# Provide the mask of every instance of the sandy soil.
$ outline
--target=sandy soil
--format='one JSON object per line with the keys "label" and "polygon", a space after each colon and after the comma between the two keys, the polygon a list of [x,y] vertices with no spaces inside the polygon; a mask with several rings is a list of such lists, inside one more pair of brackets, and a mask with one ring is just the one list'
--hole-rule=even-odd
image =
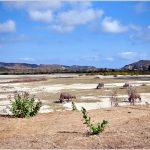
{"label": "sandy soil", "polygon": [[150,106],[132,106],[128,107],[122,107],[93,110],[89,112],[89,114],[94,122],[101,121],[104,119],[108,120],[109,123],[106,129],[102,134],[98,135],[89,136],[87,133],[87,128],[83,121],[81,112],[71,111],[67,111],[59,112],[44,114],[40,114],[32,118],[26,119],[17,118],[12,118],[0,116],[0,148],[108,148],[150,148]]}

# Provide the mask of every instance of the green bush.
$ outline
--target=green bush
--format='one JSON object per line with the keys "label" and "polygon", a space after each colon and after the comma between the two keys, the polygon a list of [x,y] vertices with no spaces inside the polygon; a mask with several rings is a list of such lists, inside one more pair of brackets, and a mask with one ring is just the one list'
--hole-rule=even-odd
{"label": "green bush", "polygon": [[105,128],[108,123],[108,121],[103,120],[103,122],[102,123],[98,122],[97,124],[92,124],[91,122],[91,118],[89,117],[87,112],[85,108],[83,106],[81,110],[81,111],[83,115],[84,120],[85,122],[83,123],[88,125],[86,126],[89,127],[89,133],[93,135],[96,134],[102,133],[103,132]]}
{"label": "green bush", "polygon": [[35,116],[38,112],[40,109],[42,105],[42,102],[38,99],[37,101],[34,96],[30,95],[28,94],[30,93],[25,92],[21,94],[16,94],[14,99],[15,100],[11,101],[11,106],[10,110],[15,117],[23,118],[32,117],[30,116]]}

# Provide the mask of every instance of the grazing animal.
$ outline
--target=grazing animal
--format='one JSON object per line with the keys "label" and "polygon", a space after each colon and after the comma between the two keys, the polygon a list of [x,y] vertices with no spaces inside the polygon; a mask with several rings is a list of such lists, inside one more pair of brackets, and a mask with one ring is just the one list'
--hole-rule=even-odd
{"label": "grazing animal", "polygon": [[129,102],[133,104],[134,106],[134,102],[137,100],[135,99],[139,99],[139,102],[141,102],[141,96],[139,94],[135,93],[131,93],[129,96],[129,99],[128,97]]}
{"label": "grazing animal", "polygon": [[100,89],[104,87],[104,83],[100,83],[97,85],[97,89]]}
{"label": "grazing animal", "polygon": [[123,86],[123,88],[131,87],[132,86],[128,83],[125,83]]}
{"label": "grazing animal", "polygon": [[60,99],[59,99],[61,103],[65,101],[64,100],[70,101],[69,100],[71,99],[72,101],[72,98],[76,99],[76,96],[70,94],[66,92],[60,94]]}

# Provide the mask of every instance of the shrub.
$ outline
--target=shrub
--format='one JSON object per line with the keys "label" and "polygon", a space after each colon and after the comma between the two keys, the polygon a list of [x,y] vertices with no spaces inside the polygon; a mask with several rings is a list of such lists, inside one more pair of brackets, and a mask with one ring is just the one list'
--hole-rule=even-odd
{"label": "shrub", "polygon": [[25,92],[21,94],[16,94],[13,101],[11,101],[11,106],[10,110],[15,117],[23,118],[32,117],[30,116],[35,116],[38,112],[40,109],[42,105],[41,101],[38,100],[40,99],[36,100],[35,101],[35,97],[26,92]]}
{"label": "shrub", "polygon": [[81,111],[83,115],[83,117],[85,122],[83,123],[87,125],[88,128],[89,126],[89,133],[93,135],[96,134],[102,133],[103,132],[105,128],[108,123],[109,122],[105,120],[104,119],[102,123],[98,122],[97,124],[92,124],[91,122],[91,118],[89,117],[87,112],[85,108],[83,106],[81,110]]}
{"label": "shrub", "polygon": [[139,102],[141,102],[141,97],[139,93],[138,93],[136,88],[134,87],[129,87],[127,90],[128,95],[128,99],[130,103],[131,104],[135,105],[136,99],[139,99]]}
{"label": "shrub", "polygon": [[75,111],[77,110],[77,108],[74,102],[72,102],[72,110]]}
{"label": "shrub", "polygon": [[111,102],[111,106],[115,106],[115,107],[119,106],[119,103],[117,95],[118,92],[117,89],[112,89],[112,91],[110,99]]}

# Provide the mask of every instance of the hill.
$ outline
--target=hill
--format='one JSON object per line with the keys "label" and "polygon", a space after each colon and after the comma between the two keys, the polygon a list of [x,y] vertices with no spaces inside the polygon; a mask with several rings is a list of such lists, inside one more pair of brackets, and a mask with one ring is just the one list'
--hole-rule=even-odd
{"label": "hill", "polygon": [[150,60],[140,60],[140,61],[127,65],[126,65],[122,68],[120,69],[123,70],[134,70],[137,71],[135,70],[140,71],[145,71],[150,70]]}
{"label": "hill", "polygon": [[4,70],[29,70],[33,69],[32,70],[42,71],[46,72],[45,71],[51,72],[56,71],[65,71],[63,72],[68,71],[84,71],[97,70],[97,68],[93,66],[82,66],[76,65],[68,66],[56,64],[42,64],[38,65],[36,64],[20,63],[8,63],[0,62],[0,68],[2,68]]}
{"label": "hill", "polygon": [[0,62],[0,67],[3,67],[9,69],[23,69],[21,68],[27,69],[32,68],[36,68],[39,66],[35,64],[21,63],[8,63]]}
{"label": "hill", "polygon": [[130,72],[130,71],[141,72],[149,72],[150,70],[150,60],[140,60],[140,61],[127,65],[126,65],[120,69],[106,68],[97,68],[93,66],[83,66],[75,65],[69,66],[57,64],[37,64],[19,63],[8,63],[0,62],[0,74],[35,74],[60,73],[83,73],[81,72],[90,73],[99,73],[108,72],[107,75],[109,75],[113,73],[114,72],[113,76],[115,73],[116,72],[120,72],[120,73],[125,71]]}

